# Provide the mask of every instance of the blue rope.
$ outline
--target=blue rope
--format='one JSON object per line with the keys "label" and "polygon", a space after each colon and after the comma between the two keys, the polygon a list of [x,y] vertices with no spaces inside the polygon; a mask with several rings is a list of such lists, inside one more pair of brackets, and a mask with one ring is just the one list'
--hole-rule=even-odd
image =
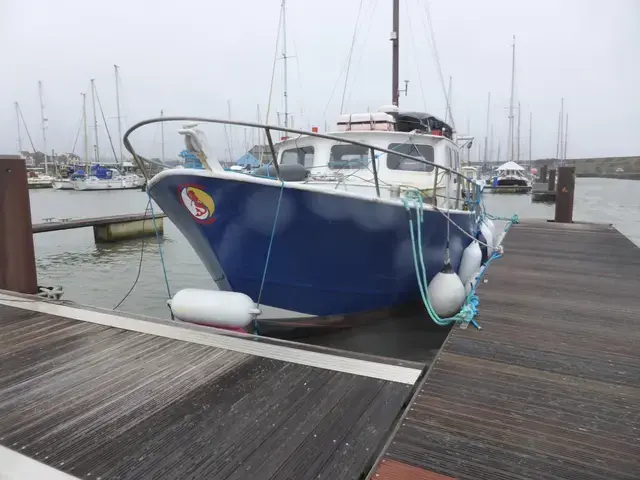
{"label": "blue rope", "polygon": [[277,224],[284,187],[284,183],[285,182],[281,181],[281,186],[275,215],[268,247],[265,264],[262,277],[258,298],[257,304],[260,305],[265,280],[271,253],[273,241]]}
{"label": "blue rope", "polygon": [[[479,275],[475,279],[471,290],[467,296],[460,311],[454,317],[441,318],[434,309],[429,296],[427,272],[424,261],[421,232],[423,220],[423,201],[419,191],[415,190],[409,190],[402,199],[409,216],[409,223],[416,277],[423,302],[427,311],[435,323],[442,326],[446,326],[456,322],[465,325],[470,323],[477,328],[481,328],[475,320],[478,313],[479,299],[475,292],[489,264],[497,258],[502,257],[502,252],[494,251],[481,270]],[[519,222],[518,216],[514,215],[509,221],[505,233],[512,224]],[[416,210],[415,229],[411,211],[413,206]],[[484,206],[482,202],[483,211],[481,216],[485,214]],[[480,205],[480,200],[472,202]],[[451,221],[448,217],[446,221]]]}
{"label": "blue rope", "polygon": [[160,234],[157,225],[155,213],[154,214],[153,202],[150,196],[149,189],[148,184],[146,190],[148,196],[150,208],[151,213],[158,247],[160,255],[161,262],[164,278],[168,296],[170,300],[172,297],[167,274],[164,258],[162,246],[160,240]]}
{"label": "blue rope", "polygon": [[[269,263],[274,238],[282,199],[284,187],[284,181],[281,181],[281,185],[275,215],[268,247],[260,288],[257,303],[258,308],[261,302],[261,298],[263,291],[265,281]],[[254,321],[254,329],[255,333],[258,333],[257,322],[257,317]]]}

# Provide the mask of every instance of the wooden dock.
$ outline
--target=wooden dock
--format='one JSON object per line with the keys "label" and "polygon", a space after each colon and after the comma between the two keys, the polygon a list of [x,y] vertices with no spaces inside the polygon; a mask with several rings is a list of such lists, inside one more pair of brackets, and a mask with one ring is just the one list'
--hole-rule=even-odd
{"label": "wooden dock", "polygon": [[612,227],[599,225],[531,222],[514,226],[505,239],[505,257],[493,262],[480,289],[480,330],[454,328],[425,375],[423,365],[284,341],[226,333],[209,328],[116,313],[0,291],[0,478],[27,478],[144,479],[149,478],[254,479],[491,480],[532,479],[636,480],[640,471],[640,250]]}
{"label": "wooden dock", "polygon": [[513,226],[505,240],[505,257],[491,264],[487,283],[479,286],[480,312],[478,320],[483,330],[454,328],[385,448],[370,478],[377,480],[398,479],[446,480],[557,479],[605,480],[640,479],[640,267],[640,250],[611,226],[538,222]]}
{"label": "wooden dock", "polygon": [[158,234],[164,234],[163,219],[167,216],[161,212],[153,215],[149,212],[138,214],[129,214],[90,218],[76,219],[69,218],[63,219],[47,218],[45,222],[32,225],[32,233],[40,233],[67,230],[80,228],[93,227],[95,243],[107,243],[156,235],[156,228]]}
{"label": "wooden dock", "polygon": [[[151,223],[153,219],[150,213],[143,213],[141,214],[132,214],[116,215],[100,217],[79,219],[67,218],[63,219],[51,218],[44,222],[35,224],[32,226],[33,233],[40,233],[90,227],[105,226],[115,224],[135,222],[145,221]],[[163,213],[159,212],[155,214],[155,219],[161,219],[167,216]]]}
{"label": "wooden dock", "polygon": [[[8,296],[0,293],[0,478],[43,478],[142,479],[153,478],[250,479],[357,478],[371,468],[388,434],[408,400],[423,369],[317,347],[304,347],[281,341],[219,333],[213,329],[160,320],[124,317],[110,312],[83,309],[59,303],[37,301],[29,297]],[[42,476],[45,467],[55,468],[60,476]]]}
{"label": "wooden dock", "polygon": [[547,183],[538,183],[540,182],[532,184],[531,198],[532,202],[542,202],[551,203],[555,202],[556,196],[556,190],[551,188]]}

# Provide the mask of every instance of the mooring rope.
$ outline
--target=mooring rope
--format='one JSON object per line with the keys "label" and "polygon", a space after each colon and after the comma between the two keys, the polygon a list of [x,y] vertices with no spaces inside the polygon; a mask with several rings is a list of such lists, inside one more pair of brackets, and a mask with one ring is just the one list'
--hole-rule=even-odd
{"label": "mooring rope", "polygon": [[[477,328],[481,328],[474,319],[478,313],[479,299],[476,294],[476,290],[490,263],[494,260],[503,256],[503,249],[501,245],[495,247],[479,240],[461,227],[446,214],[436,207],[435,210],[439,212],[451,223],[464,234],[480,244],[489,248],[492,254],[481,268],[479,274],[473,280],[471,289],[458,313],[451,317],[443,318],[439,316],[433,307],[429,296],[427,270],[425,266],[421,231],[422,231],[424,205],[421,193],[418,189],[407,191],[402,198],[403,203],[409,215],[409,226],[411,239],[415,273],[423,303],[428,313],[436,324],[443,326],[459,323],[463,329],[470,323]],[[497,217],[487,213],[480,193],[477,200],[472,202],[480,206],[481,212],[477,219],[479,225],[484,217],[499,220],[506,220],[505,233],[514,224],[519,222],[519,217],[515,213],[511,218]],[[411,212],[414,208],[416,212],[415,227]]]}

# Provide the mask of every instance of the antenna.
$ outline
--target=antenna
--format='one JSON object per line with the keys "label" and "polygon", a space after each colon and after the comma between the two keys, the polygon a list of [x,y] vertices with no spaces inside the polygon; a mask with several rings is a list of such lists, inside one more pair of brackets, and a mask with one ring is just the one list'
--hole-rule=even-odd
{"label": "antenna", "polygon": [[41,123],[43,142],[43,147],[45,170],[45,175],[48,175],[47,145],[46,131],[47,125],[44,111],[43,88],[43,82],[38,80],[39,94],[41,114]]}
{"label": "antenna", "polygon": [[121,124],[120,101],[119,100],[119,76],[118,74],[119,70],[119,66],[114,64],[115,76],[116,100],[117,111],[118,133],[119,146],[120,160],[122,161],[124,160],[123,153],[122,137]]}

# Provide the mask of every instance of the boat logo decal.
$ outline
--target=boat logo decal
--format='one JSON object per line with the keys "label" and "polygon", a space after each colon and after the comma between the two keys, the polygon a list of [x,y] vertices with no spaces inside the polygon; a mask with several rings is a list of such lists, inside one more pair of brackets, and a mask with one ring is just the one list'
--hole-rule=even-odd
{"label": "boat logo decal", "polygon": [[203,223],[212,223],[215,219],[213,216],[215,209],[215,204],[211,196],[205,192],[201,186],[191,185],[183,185],[178,188],[179,197],[181,202],[198,222]]}

